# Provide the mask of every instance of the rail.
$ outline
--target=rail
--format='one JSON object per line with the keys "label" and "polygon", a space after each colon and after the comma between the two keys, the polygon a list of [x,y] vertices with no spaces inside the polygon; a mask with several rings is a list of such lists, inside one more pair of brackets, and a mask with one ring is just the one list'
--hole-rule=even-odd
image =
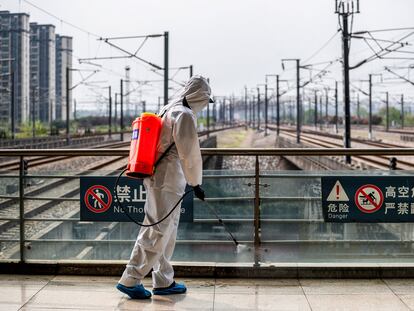
{"label": "rail", "polygon": [[[345,148],[201,148],[202,155],[211,156],[217,155],[228,156],[347,156],[370,155],[374,156],[383,155],[406,156],[414,156],[414,148],[353,148],[349,149]],[[128,156],[130,150],[124,149],[105,149],[60,149],[56,150],[46,149],[0,149],[0,156],[12,157],[21,156],[109,156]]]}

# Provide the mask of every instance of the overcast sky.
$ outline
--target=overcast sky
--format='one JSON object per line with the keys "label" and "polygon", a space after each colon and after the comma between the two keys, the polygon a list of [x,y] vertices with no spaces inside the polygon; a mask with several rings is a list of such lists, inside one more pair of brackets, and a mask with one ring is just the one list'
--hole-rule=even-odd
{"label": "overcast sky", "polygon": [[[103,37],[154,34],[170,31],[170,67],[194,65],[195,73],[210,77],[214,95],[240,95],[245,84],[250,88],[264,82],[265,74],[282,73],[281,58],[299,58],[310,63],[332,60],[341,56],[341,44],[339,35],[320,53],[308,60],[338,29],[338,19],[334,12],[334,0],[252,0],[248,1],[240,0],[146,0],[28,0],[32,3],[54,14],[63,20]],[[414,26],[414,0],[361,0],[361,13],[355,16],[354,30],[376,29]],[[28,12],[32,22],[55,24],[57,33],[74,36],[74,56],[81,58],[122,54],[97,41],[95,37],[78,30],[50,16],[21,0],[0,0],[1,10]],[[119,79],[126,65],[131,65],[131,79],[157,80],[161,78],[148,71],[148,67],[135,60],[94,62],[103,65],[106,71],[92,78],[91,81],[105,81],[102,86],[109,84],[118,89]],[[162,67],[163,39],[149,39],[138,55]],[[388,60],[374,62],[352,72],[351,79],[366,79],[368,73],[381,71],[385,64],[408,63]],[[351,59],[354,64],[367,55],[368,47],[362,42],[353,42]],[[154,86],[144,88],[142,96],[152,102],[155,96],[161,95],[161,84],[156,82]],[[81,101],[92,100],[95,94],[85,87],[79,87],[74,95]],[[141,40],[116,41],[132,53],[140,46]],[[340,65],[333,65],[329,76],[340,80]],[[184,71],[176,75],[177,80],[183,81],[189,73]],[[395,39],[406,31],[385,34]],[[414,86],[406,85],[401,88],[412,94]],[[294,71],[284,72],[284,78],[293,78]],[[310,75],[304,70],[302,74],[304,79]],[[140,97],[139,93],[134,93],[133,97]],[[394,92],[402,91],[393,87]]]}

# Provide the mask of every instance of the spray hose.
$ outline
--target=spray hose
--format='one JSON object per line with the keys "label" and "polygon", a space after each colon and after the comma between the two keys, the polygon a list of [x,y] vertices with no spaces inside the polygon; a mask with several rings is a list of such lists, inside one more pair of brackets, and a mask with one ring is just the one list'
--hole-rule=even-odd
{"label": "spray hose", "polygon": [[[127,169],[126,167],[120,174],[117,178],[115,183],[114,188],[115,197],[119,206],[131,221],[141,227],[150,227],[155,226],[159,224],[169,217],[172,213],[179,205],[184,199],[188,195],[195,190],[192,189],[184,193],[183,195],[173,207],[167,214],[167,215],[162,218],[156,222],[151,224],[144,224],[139,222],[132,218],[125,208],[122,206],[121,202],[118,197],[117,188],[119,184],[120,179]],[[207,206],[217,219],[219,223],[223,226],[224,230],[228,233],[238,250],[241,245],[234,236],[217,213],[215,209],[206,202],[205,202]]]}
{"label": "spray hose", "polygon": [[121,202],[118,197],[117,188],[119,184],[120,179],[124,173],[127,169],[126,167],[120,174],[116,180],[114,187],[114,191],[115,197],[119,206],[129,219],[139,226],[144,227],[150,227],[155,226],[159,224],[169,217],[172,213],[179,205],[184,199],[187,195],[194,191],[193,189],[190,190],[184,193],[183,195],[174,206],[167,214],[166,216],[154,223],[150,224],[144,224],[139,222],[132,218],[130,214],[126,211],[128,210],[122,206]]}

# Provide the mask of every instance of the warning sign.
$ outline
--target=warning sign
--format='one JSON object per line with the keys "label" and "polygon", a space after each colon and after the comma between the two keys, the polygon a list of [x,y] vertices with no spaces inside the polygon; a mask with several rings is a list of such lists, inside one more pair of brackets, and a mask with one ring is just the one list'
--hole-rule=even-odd
{"label": "warning sign", "polygon": [[84,201],[88,209],[94,213],[102,213],[108,210],[111,205],[112,201],[112,195],[110,191],[105,187],[101,185],[94,185],[87,190],[84,197]]}
{"label": "warning sign", "polygon": [[384,198],[382,191],[378,187],[374,185],[364,185],[357,190],[355,196],[355,202],[357,206],[362,212],[367,213],[373,213],[379,210],[383,204]]}
{"label": "warning sign", "polygon": [[327,199],[327,201],[336,202],[342,201],[344,202],[349,201],[349,199],[344,189],[339,180],[337,180],[329,195]]}
{"label": "warning sign", "polygon": [[375,176],[330,176],[321,178],[322,198],[322,209],[325,222],[414,222],[414,177],[408,175],[404,176],[385,176],[383,171],[381,175]]}
{"label": "warning sign", "polygon": [[[136,221],[142,222],[145,215],[145,206],[147,195],[146,190],[141,180],[134,179],[126,177],[121,177],[117,186],[115,187],[117,176],[84,176],[80,178],[80,221],[87,221],[125,222],[131,221],[127,215],[131,216]],[[189,194],[184,199],[181,205],[181,209],[180,222],[193,222],[193,195]],[[116,201],[115,190],[119,201]],[[171,209],[175,203],[171,202]]]}

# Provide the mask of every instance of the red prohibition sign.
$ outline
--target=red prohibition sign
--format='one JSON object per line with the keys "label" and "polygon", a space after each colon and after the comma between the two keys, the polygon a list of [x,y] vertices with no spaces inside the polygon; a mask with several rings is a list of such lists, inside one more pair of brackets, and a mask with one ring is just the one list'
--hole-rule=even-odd
{"label": "red prohibition sign", "polygon": [[[84,201],[86,205],[89,210],[95,213],[102,213],[108,210],[111,205],[112,201],[112,197],[111,193],[106,187],[99,185],[94,185],[87,190],[84,197]],[[108,201],[109,202],[106,202],[94,192],[96,190],[101,190],[107,195]],[[93,200],[94,199],[99,203],[97,204],[102,206],[102,208],[96,208],[89,203],[89,196],[92,196]]]}
{"label": "red prohibition sign", "polygon": [[[365,213],[373,213],[379,210],[383,204],[384,198],[382,191],[376,186],[371,184],[367,184],[369,185],[364,185],[359,188],[356,192],[355,197],[355,202],[359,210]],[[366,189],[372,189],[374,194],[370,193],[367,193]],[[374,208],[366,208],[368,207],[363,205],[365,201],[365,205],[371,206]],[[378,195],[378,200],[375,200],[376,196],[375,197],[376,192]],[[358,200],[362,199],[362,203]]]}

